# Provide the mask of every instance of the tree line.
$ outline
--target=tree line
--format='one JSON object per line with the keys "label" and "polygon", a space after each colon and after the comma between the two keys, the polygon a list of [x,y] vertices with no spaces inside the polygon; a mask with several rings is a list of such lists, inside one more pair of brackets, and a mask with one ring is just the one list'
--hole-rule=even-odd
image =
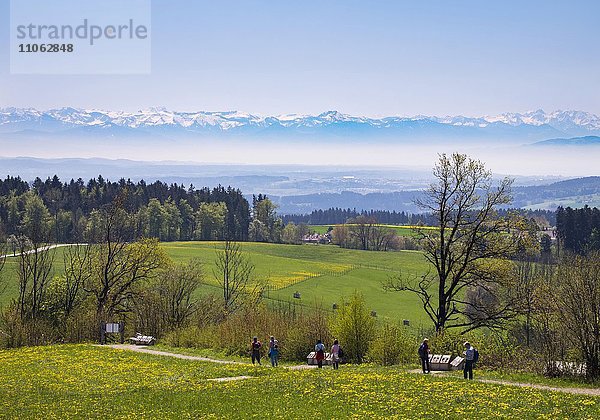
{"label": "tree line", "polygon": [[126,231],[131,239],[143,237],[153,237],[165,241],[184,240],[213,240],[226,238],[243,241],[248,239],[251,218],[249,203],[238,189],[220,186],[210,189],[206,187],[198,189],[191,185],[187,188],[182,185],[165,183],[160,181],[148,184],[143,180],[136,183],[123,179],[116,182],[107,181],[102,176],[85,182],[81,179],[63,183],[57,176],[42,181],[39,177],[30,185],[18,177],[8,177],[0,182],[0,236],[6,237],[24,235],[38,242],[74,243],[93,240],[97,236],[101,209],[119,199],[123,209],[128,214],[128,223]]}
{"label": "tree line", "polygon": [[[98,235],[100,210],[118,198],[128,215],[127,232],[131,240],[143,237],[152,237],[164,241],[215,240],[228,239],[242,241],[289,243],[300,243],[309,230],[306,224],[343,224],[352,221],[366,221],[369,226],[367,233],[347,232],[339,228],[334,242],[346,247],[365,249],[416,249],[414,241],[396,238],[388,231],[375,225],[382,224],[435,225],[439,222],[432,213],[414,214],[374,210],[360,212],[354,209],[331,208],[326,210],[316,210],[307,215],[278,215],[276,205],[265,195],[254,196],[251,205],[237,188],[219,186],[212,189],[166,183],[158,181],[149,184],[142,180],[136,183],[123,179],[113,183],[100,176],[85,182],[81,179],[63,182],[56,176],[42,180],[38,178],[30,184],[17,177],[8,177],[0,182],[0,239],[10,238],[13,243],[19,235],[24,235],[36,242],[74,243],[93,242]],[[544,211],[527,212],[523,213],[539,221],[538,225],[550,225],[555,217]],[[503,215],[509,210],[499,209],[499,214]],[[372,236],[367,242],[365,235]]]}
{"label": "tree line", "polygon": [[350,219],[355,219],[361,216],[371,219],[375,219],[381,224],[414,225],[421,223],[428,225],[435,222],[436,219],[427,214],[413,214],[402,211],[401,212],[382,210],[363,210],[335,208],[334,207],[324,210],[314,210],[309,214],[297,214],[283,215],[282,218],[284,223],[292,222],[296,224],[304,223],[310,225],[318,225],[341,224],[345,223]]}
{"label": "tree line", "polygon": [[558,207],[556,214],[556,231],[560,248],[566,251],[578,254],[584,254],[593,251],[600,251],[600,211],[597,207],[591,208],[587,205],[582,208]]}
{"label": "tree line", "polygon": [[[284,224],[291,222],[298,224],[302,223],[310,225],[331,225],[347,223],[348,219],[355,219],[361,216],[367,218],[376,220],[380,224],[405,225],[417,225],[422,224],[428,226],[435,226],[439,223],[434,214],[428,212],[415,214],[402,211],[400,212],[385,210],[363,210],[335,208],[334,207],[324,210],[314,210],[308,214],[291,214],[281,216]],[[554,226],[556,222],[555,212],[548,210],[536,210],[516,209],[498,208],[498,213],[503,216],[511,212],[517,211],[526,217],[536,220],[540,226]]]}

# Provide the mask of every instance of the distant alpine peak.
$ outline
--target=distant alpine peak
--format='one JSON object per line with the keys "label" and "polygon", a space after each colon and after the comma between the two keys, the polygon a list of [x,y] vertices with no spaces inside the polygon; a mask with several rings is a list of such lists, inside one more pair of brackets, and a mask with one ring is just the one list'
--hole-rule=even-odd
{"label": "distant alpine peak", "polygon": [[135,128],[162,127],[178,127],[186,129],[208,129],[225,131],[230,129],[279,127],[288,128],[313,128],[343,125],[357,125],[379,129],[393,128],[403,124],[418,123],[433,123],[445,126],[480,129],[500,125],[515,127],[521,126],[536,127],[546,126],[565,133],[576,131],[580,133],[600,131],[600,118],[596,115],[588,112],[571,110],[546,112],[541,109],[520,113],[506,113],[494,116],[469,117],[460,115],[440,117],[423,115],[409,116],[393,116],[381,118],[372,118],[345,114],[333,109],[316,115],[302,114],[288,114],[269,116],[232,111],[194,111],[178,112],[162,107],[154,107],[134,112],[112,111],[66,107],[41,111],[31,108],[14,108],[0,108],[0,127],[8,128],[12,125],[21,127],[29,123],[37,126],[51,123],[70,127],[97,126]]}
{"label": "distant alpine peak", "polygon": [[553,112],[547,113],[540,109],[534,111],[530,111],[523,113],[506,113],[496,116],[492,116],[484,117],[485,120],[491,122],[503,122],[512,125],[526,124],[533,125],[538,125],[549,124],[560,121],[562,122],[569,121],[577,125],[600,124],[600,117],[587,112],[570,110],[566,111],[558,110]]}

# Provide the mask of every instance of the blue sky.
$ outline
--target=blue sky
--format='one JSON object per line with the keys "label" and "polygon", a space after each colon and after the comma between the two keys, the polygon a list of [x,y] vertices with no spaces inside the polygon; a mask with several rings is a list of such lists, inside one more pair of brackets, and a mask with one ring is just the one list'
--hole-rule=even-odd
{"label": "blue sky", "polygon": [[[348,113],[373,116],[429,114],[440,115],[452,114],[477,115],[536,109],[580,109],[600,114],[600,29],[597,20],[600,15],[600,1],[420,1],[200,1],[164,0],[152,2],[152,70],[150,75],[51,75],[9,75],[9,0],[0,0],[0,107],[11,106],[45,108],[67,106],[130,110],[161,106],[177,110],[237,110],[263,114],[298,113],[317,113],[332,109]],[[53,0],[58,6],[65,1]]]}

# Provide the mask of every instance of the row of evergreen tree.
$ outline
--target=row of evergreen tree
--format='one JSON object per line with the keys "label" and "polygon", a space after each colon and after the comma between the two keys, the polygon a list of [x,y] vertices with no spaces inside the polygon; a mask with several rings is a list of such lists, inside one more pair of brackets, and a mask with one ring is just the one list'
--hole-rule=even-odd
{"label": "row of evergreen tree", "polygon": [[355,209],[345,209],[336,207],[323,210],[314,210],[309,214],[293,214],[281,216],[285,225],[290,222],[298,224],[303,223],[310,225],[329,225],[346,223],[350,219],[354,219],[360,216],[364,216],[370,219],[375,219],[381,224],[410,225],[415,225],[422,222],[423,224],[430,225],[435,223],[435,219],[431,215],[423,214],[412,214],[402,211],[401,212],[382,210],[366,210],[358,211]]}
{"label": "row of evergreen tree", "polygon": [[81,178],[64,184],[57,176],[42,181],[39,177],[30,185],[18,177],[8,177],[0,182],[0,236],[19,235],[24,227],[38,224],[48,227],[48,240],[59,242],[74,242],[85,240],[86,232],[94,228],[93,224],[99,210],[112,203],[118,198],[123,209],[131,218],[132,226],[136,227],[136,236],[151,236],[166,240],[219,239],[226,237],[239,241],[247,240],[251,219],[250,205],[238,189],[219,186],[212,189],[206,188],[196,189],[192,184],[187,188],[183,185],[163,183],[159,181],[149,184],[142,180],[136,183],[123,179],[116,182],[107,181],[101,176],[85,183]]}
{"label": "row of evergreen tree", "polygon": [[[346,223],[350,219],[355,219],[360,216],[376,220],[381,224],[408,225],[416,225],[421,223],[428,226],[433,226],[437,224],[437,219],[430,214],[413,214],[402,211],[401,212],[382,210],[357,211],[356,209],[344,209],[335,207],[324,210],[314,210],[309,214],[297,214],[285,215],[282,217],[284,224],[291,222],[298,224],[302,223],[310,225],[330,225]],[[544,221],[544,225],[555,226],[555,212],[547,210],[517,210],[525,216],[533,219],[537,221]],[[501,216],[506,216],[507,212],[515,210],[501,209],[499,212]]]}
{"label": "row of evergreen tree", "polygon": [[582,208],[558,207],[556,214],[556,227],[557,235],[561,248],[579,254],[584,254],[596,250],[600,250],[600,211],[597,207],[591,208],[587,205]]}

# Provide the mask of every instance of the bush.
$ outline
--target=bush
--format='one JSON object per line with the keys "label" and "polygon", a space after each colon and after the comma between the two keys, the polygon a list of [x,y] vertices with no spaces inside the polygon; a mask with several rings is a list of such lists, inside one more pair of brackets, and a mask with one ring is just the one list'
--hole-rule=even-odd
{"label": "bush", "polygon": [[376,338],[372,342],[367,356],[368,360],[382,365],[387,366],[404,363],[416,362],[417,357],[418,340],[406,327],[386,323],[378,329]]}
{"label": "bush", "polygon": [[166,334],[161,340],[162,343],[172,347],[191,348],[218,348],[218,337],[217,326],[208,326],[202,328],[196,325],[175,330]]}
{"label": "bush", "polygon": [[469,341],[470,344],[478,350],[480,357],[477,366],[484,367],[495,369],[530,370],[535,371],[535,366],[538,361],[533,358],[530,350],[519,345],[515,339],[508,333],[493,332],[486,330],[474,331],[464,334],[452,330],[443,332],[445,333],[433,336],[431,343],[432,353],[439,354],[450,354],[454,357],[459,356],[463,357],[464,347],[464,342]]}
{"label": "bush", "polygon": [[327,317],[324,311],[318,308],[308,311],[300,310],[294,306],[268,307],[261,305],[246,308],[230,315],[218,323],[207,324],[199,318],[194,326],[175,330],[165,335],[161,342],[170,346],[194,348],[209,348],[221,351],[228,355],[249,356],[250,342],[253,336],[257,336],[263,344],[267,343],[270,336],[274,336],[278,341],[282,360],[304,361],[307,355],[313,348],[317,339],[321,339],[325,342],[332,341],[327,324]]}
{"label": "bush", "polygon": [[364,298],[361,293],[355,292],[347,303],[344,303],[338,310],[338,312],[332,321],[331,329],[334,335],[339,341],[342,348],[344,349],[345,359],[357,363],[361,363],[367,354],[371,341],[376,337],[375,320],[366,306]]}
{"label": "bush", "polygon": [[[464,349],[463,343],[469,339],[466,336],[462,335],[457,331],[451,330],[447,330],[434,335],[430,340],[430,346],[432,354],[449,354],[453,356],[462,356]],[[472,344],[477,347],[475,340]]]}
{"label": "bush", "polygon": [[25,346],[45,345],[55,343],[58,339],[57,331],[46,319],[23,319],[17,309],[17,305],[11,305],[0,314],[0,348],[13,348]]}
{"label": "bush", "polygon": [[481,334],[477,337],[474,345],[478,350],[480,354],[480,360],[478,365],[494,369],[503,368],[503,369],[524,370],[535,369],[535,365],[537,364],[531,356],[531,351],[524,347],[519,346],[517,342],[507,334],[493,333],[488,334]]}

